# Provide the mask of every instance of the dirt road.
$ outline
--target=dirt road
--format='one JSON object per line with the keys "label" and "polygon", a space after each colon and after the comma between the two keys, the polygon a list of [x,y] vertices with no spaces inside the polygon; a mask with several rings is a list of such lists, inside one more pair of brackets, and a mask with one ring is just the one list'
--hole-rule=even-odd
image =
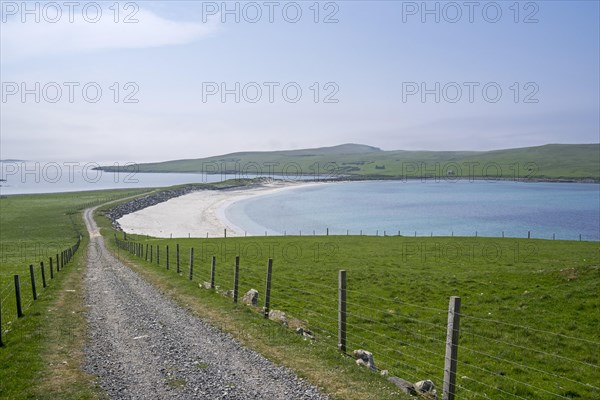
{"label": "dirt road", "polygon": [[298,378],[290,370],[275,365],[260,355],[243,347],[229,336],[191,315],[166,297],[108,252],[89,209],[85,211],[85,221],[91,238],[86,277],[86,301],[88,306],[89,342],[86,352],[86,371],[97,375],[100,386],[114,399],[327,399],[315,387]]}

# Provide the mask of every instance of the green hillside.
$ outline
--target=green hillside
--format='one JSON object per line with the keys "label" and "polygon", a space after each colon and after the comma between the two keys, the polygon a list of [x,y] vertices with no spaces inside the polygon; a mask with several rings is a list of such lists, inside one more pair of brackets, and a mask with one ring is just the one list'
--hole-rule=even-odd
{"label": "green hillside", "polygon": [[[139,164],[129,168],[138,172],[202,172],[233,175],[247,177],[258,172],[263,175],[281,174],[293,178],[299,176],[316,176],[368,178],[427,178],[446,179],[469,178],[552,180],[600,180],[600,144],[550,144],[542,146],[478,152],[472,151],[384,151],[376,147],[354,144],[345,144],[338,146],[298,150],[259,152],[241,152],[204,158]],[[114,171],[115,167],[108,166],[100,168],[107,171]]]}

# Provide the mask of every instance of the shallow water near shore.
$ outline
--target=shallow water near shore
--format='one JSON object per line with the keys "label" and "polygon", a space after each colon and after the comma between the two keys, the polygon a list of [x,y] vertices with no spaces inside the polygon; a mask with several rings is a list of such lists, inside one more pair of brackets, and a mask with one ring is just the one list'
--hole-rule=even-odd
{"label": "shallow water near shore", "polygon": [[241,200],[229,205],[223,212],[230,223],[249,235],[299,235],[325,234],[329,229],[329,234],[378,234],[414,236],[454,236],[527,237],[530,230],[532,238],[579,240],[600,240],[600,185],[571,183],[528,183],[508,181],[377,181],[345,182],[296,188]]}

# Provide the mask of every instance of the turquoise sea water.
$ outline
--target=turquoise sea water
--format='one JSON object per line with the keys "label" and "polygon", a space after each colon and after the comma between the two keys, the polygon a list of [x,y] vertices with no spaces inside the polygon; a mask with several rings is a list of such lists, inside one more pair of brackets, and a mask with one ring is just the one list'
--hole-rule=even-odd
{"label": "turquoise sea water", "polygon": [[580,233],[583,240],[600,240],[600,185],[567,183],[527,183],[508,181],[465,181],[452,182],[418,181],[388,181],[346,182],[296,188],[235,202],[225,210],[225,216],[236,226],[251,235],[277,234],[298,235],[324,234],[328,228],[330,234],[378,234],[415,236],[451,236],[490,236],[527,237],[529,230],[532,237],[578,240]]}

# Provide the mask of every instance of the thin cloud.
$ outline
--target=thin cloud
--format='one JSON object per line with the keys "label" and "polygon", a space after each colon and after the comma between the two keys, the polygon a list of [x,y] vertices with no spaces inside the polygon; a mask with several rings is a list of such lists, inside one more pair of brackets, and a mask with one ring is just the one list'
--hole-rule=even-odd
{"label": "thin cloud", "polygon": [[66,15],[57,22],[50,23],[43,20],[37,24],[31,17],[23,24],[19,18],[14,18],[6,23],[2,23],[2,33],[0,41],[2,50],[2,61],[9,62],[34,57],[52,55],[91,52],[99,50],[116,49],[149,48],[186,44],[203,39],[217,32],[219,28],[216,18],[204,23],[183,22],[166,19],[146,10],[139,10],[135,16],[138,22],[134,23],[114,22],[112,14],[104,16],[95,23],[86,22],[80,15],[71,23]]}

